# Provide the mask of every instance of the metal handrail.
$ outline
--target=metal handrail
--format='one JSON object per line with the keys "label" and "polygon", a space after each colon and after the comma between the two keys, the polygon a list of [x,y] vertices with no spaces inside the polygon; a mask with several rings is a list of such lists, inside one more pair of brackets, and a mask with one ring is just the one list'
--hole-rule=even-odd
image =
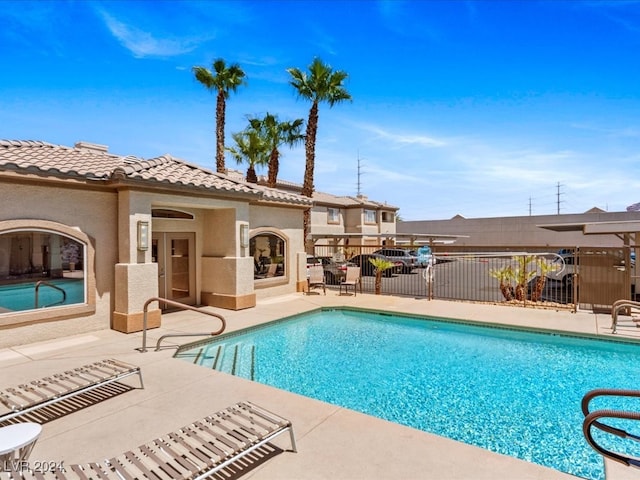
{"label": "metal handrail", "polygon": [[607,396],[640,397],[640,391],[634,390],[606,389],[597,389],[589,392],[583,397],[581,406],[585,418],[583,422],[583,433],[590,446],[597,452],[603,456],[628,466],[640,468],[640,459],[606,449],[597,443],[593,437],[591,430],[594,427],[602,431],[619,437],[636,441],[640,441],[640,437],[629,433],[624,430],[610,426],[599,421],[601,418],[612,418],[632,420],[640,420],[640,413],[634,412],[603,409],[590,412],[588,407],[591,400],[596,397],[601,396]]}
{"label": "metal handrail", "polygon": [[226,320],[219,314],[201,309],[193,306],[184,304],[160,297],[153,297],[145,302],[143,309],[143,333],[142,346],[140,350],[143,353],[147,351],[146,346],[147,319],[148,307],[154,301],[165,303],[172,306],[183,309],[195,311],[201,313],[218,318],[222,323],[220,330],[209,333],[195,334],[169,334],[161,336],[158,340],[155,351],[159,350],[160,343],[165,337],[182,336],[195,336],[212,335],[210,336],[218,335],[224,331],[226,327]]}
{"label": "metal handrail", "polygon": [[59,291],[63,293],[63,299],[48,306],[51,306],[65,302],[67,297],[66,295],[66,291],[60,287],[43,280],[41,280],[35,283],[35,307],[33,308],[38,308],[39,298],[39,289],[41,285],[47,286]]}
{"label": "metal handrail", "polygon": [[613,303],[611,314],[612,316],[612,323],[611,327],[612,329],[612,333],[616,333],[618,318],[618,313],[620,309],[627,308],[640,308],[640,302],[630,300],[622,299],[623,300],[618,300]]}

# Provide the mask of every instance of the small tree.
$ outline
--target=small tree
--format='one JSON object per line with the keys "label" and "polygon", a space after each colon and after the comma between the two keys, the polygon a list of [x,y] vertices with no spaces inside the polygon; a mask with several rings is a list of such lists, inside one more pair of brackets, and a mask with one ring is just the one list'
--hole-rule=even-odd
{"label": "small tree", "polygon": [[555,266],[545,260],[546,259],[541,258],[537,262],[537,266],[540,273],[541,274],[537,276],[531,296],[531,301],[538,301],[541,299],[544,286],[546,282],[546,274],[551,271],[555,270]]}
{"label": "small tree", "polygon": [[236,143],[236,147],[226,147],[238,164],[247,163],[246,181],[250,183],[257,183],[257,175],[255,169],[256,166],[262,166],[267,165],[269,160],[268,155],[268,146],[260,137],[257,132],[250,130],[234,133],[232,137]]}
{"label": "small tree", "polygon": [[499,282],[499,287],[501,292],[503,296],[506,301],[511,301],[514,297],[515,294],[513,285],[511,283],[514,277],[514,272],[512,266],[508,266],[501,269],[491,269],[489,272],[490,276],[496,278]]}
{"label": "small tree", "polygon": [[395,266],[394,262],[381,258],[370,258],[369,261],[374,267],[375,279],[375,295],[381,295],[382,278],[383,272]]}
{"label": "small tree", "polygon": [[515,294],[515,299],[519,301],[523,301],[526,299],[528,282],[536,275],[536,269],[529,269],[532,262],[536,263],[536,257],[532,255],[522,256],[514,257],[518,265],[514,272],[514,276],[516,281]]}

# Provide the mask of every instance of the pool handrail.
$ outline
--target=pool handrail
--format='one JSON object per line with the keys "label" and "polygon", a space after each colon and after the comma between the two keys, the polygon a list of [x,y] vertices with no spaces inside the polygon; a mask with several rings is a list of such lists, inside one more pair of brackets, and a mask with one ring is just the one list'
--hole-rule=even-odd
{"label": "pool handrail", "polygon": [[40,286],[44,285],[59,291],[63,293],[63,299],[48,306],[51,306],[64,303],[67,297],[66,292],[64,289],[47,281],[43,280],[40,280],[35,283],[35,304],[34,308],[38,309],[39,297],[39,292]]}
{"label": "pool handrail", "polygon": [[621,309],[626,308],[640,308],[640,302],[626,299],[616,300],[613,304],[611,312],[612,318],[612,323],[611,327],[612,329],[612,333],[616,333],[617,326],[618,320],[618,314]]}
{"label": "pool handrail", "polygon": [[224,317],[214,312],[211,312],[194,306],[181,303],[161,297],[152,297],[145,302],[143,309],[143,325],[142,346],[139,350],[143,353],[147,351],[146,344],[147,320],[148,308],[150,304],[156,301],[160,303],[161,302],[171,306],[187,310],[195,311],[201,313],[218,318],[222,323],[221,327],[218,331],[203,333],[193,333],[189,334],[185,333],[177,334],[166,334],[160,337],[157,342],[155,351],[159,350],[161,341],[165,338],[169,337],[188,336],[205,336],[209,335],[213,336],[221,334],[226,328],[226,321]]}
{"label": "pool handrail", "polygon": [[612,418],[632,420],[640,420],[640,413],[627,411],[619,411],[608,409],[596,410],[592,412],[589,411],[589,404],[592,399],[599,396],[616,396],[635,397],[640,398],[640,391],[636,390],[608,389],[597,389],[587,392],[582,399],[581,407],[585,417],[583,421],[583,433],[587,442],[593,449],[604,457],[629,466],[640,468],[640,458],[627,456],[621,453],[608,450],[603,447],[596,442],[591,432],[592,426],[604,432],[620,437],[636,441],[640,441],[640,436],[634,435],[629,433],[624,430],[602,423],[599,419],[606,418]]}

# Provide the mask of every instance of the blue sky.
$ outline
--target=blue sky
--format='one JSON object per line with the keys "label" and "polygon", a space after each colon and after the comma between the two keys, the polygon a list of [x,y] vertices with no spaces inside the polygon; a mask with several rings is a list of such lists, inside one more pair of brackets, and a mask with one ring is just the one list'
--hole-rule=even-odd
{"label": "blue sky", "polygon": [[[194,79],[191,68],[196,65],[210,66],[217,57],[240,65],[247,74],[247,84],[228,100],[226,138],[246,127],[248,115],[277,114],[281,120],[307,119],[310,104],[296,97],[286,68],[306,69],[314,57],[350,74],[345,84],[354,102],[320,107],[315,176],[315,189],[340,195],[355,195],[358,190],[358,157],[361,165],[360,190],[368,198],[398,206],[404,220],[529,215],[582,212],[594,207],[620,212],[640,199],[640,1],[461,1],[394,0],[320,1],[61,1],[17,2],[0,0],[0,52],[0,139],[37,140],[71,146],[78,140],[104,144],[114,153],[148,158],[168,154],[215,170],[215,97]],[[304,168],[304,148],[284,149],[279,178],[302,183]],[[227,167],[240,169],[233,160],[227,156]]]}

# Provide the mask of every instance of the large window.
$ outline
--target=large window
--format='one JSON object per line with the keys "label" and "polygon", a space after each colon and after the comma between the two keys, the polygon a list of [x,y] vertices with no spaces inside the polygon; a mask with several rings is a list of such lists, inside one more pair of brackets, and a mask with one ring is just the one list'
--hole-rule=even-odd
{"label": "large window", "polygon": [[54,232],[29,230],[0,233],[0,314],[36,309],[86,303],[85,272],[86,267],[85,263],[86,250],[85,245],[72,238]]}
{"label": "large window", "polygon": [[254,278],[257,280],[283,276],[285,275],[286,243],[283,238],[273,233],[265,232],[256,235],[250,239],[250,254],[254,259]]}

